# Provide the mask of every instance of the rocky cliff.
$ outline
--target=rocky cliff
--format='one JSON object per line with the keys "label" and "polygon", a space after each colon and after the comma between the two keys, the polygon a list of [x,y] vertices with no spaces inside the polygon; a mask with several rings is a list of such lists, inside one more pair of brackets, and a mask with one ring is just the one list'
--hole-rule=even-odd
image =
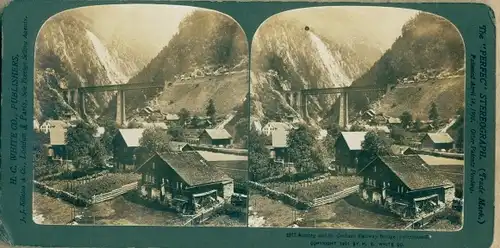
{"label": "rocky cliff", "polygon": [[[55,118],[61,117],[63,112],[74,111],[64,102],[60,89],[66,87],[90,86],[127,83],[129,79],[143,67],[150,58],[141,55],[139,51],[135,50],[124,42],[117,42],[117,38],[105,40],[100,37],[98,33],[94,31],[94,24],[79,11],[70,11],[61,13],[50,18],[43,26],[37,38],[36,44],[35,67],[35,115],[38,119]],[[92,94],[87,101],[88,114],[98,113],[106,108],[114,93],[109,92]]]}
{"label": "rocky cliff", "polygon": [[[284,90],[296,89],[341,87],[349,86],[354,81],[368,71],[371,67],[391,45],[394,40],[400,33],[401,27],[415,12],[409,11],[393,10],[393,16],[398,20],[384,21],[370,28],[358,24],[364,22],[371,24],[380,19],[380,9],[368,8],[364,9],[344,8],[312,8],[302,10],[286,12],[272,17],[261,25],[252,43],[252,69],[251,73],[252,93],[252,114],[261,119],[273,119],[284,114],[300,115],[287,104],[282,94]],[[337,96],[333,95],[308,97],[308,110],[310,117],[309,122],[317,122],[328,116]]]}

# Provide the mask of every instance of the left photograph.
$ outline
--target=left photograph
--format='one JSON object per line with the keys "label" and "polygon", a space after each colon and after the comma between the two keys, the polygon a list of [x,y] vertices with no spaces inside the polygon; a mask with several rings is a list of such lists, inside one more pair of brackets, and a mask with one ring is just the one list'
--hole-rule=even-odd
{"label": "left photograph", "polygon": [[133,4],[93,6],[67,10],[48,18],[38,33],[35,50],[34,115],[33,123],[35,138],[33,142],[34,165],[33,219],[36,224],[59,225],[138,225],[161,226],[247,226],[247,194],[248,156],[246,144],[249,127],[248,95],[249,91],[248,44],[245,33],[234,19],[220,12],[187,6]]}

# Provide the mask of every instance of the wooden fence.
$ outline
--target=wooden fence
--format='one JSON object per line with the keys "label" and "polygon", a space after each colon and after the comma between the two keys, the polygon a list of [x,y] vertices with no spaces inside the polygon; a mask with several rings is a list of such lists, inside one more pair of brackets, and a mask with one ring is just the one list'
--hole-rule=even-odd
{"label": "wooden fence", "polygon": [[217,209],[221,208],[224,204],[226,202],[221,202],[211,208],[204,211],[198,214],[187,221],[182,226],[195,225],[201,224],[210,218],[215,213]]}
{"label": "wooden fence", "polygon": [[349,196],[359,191],[360,186],[358,185],[351,187],[343,190],[334,194],[318,198],[312,200],[311,207],[316,207],[332,203]]}
{"label": "wooden fence", "polygon": [[432,155],[430,156],[442,157],[447,158],[460,160],[464,160],[464,154],[459,153],[455,153],[441,152],[425,150],[424,150],[419,149],[415,150],[417,154]]}
{"label": "wooden fence", "polygon": [[130,191],[137,189],[138,185],[138,182],[134,182],[123,186],[119,188],[106,193],[101,194],[92,196],[91,201],[90,199],[90,204],[95,204],[113,199]]}
{"label": "wooden fence", "polygon": [[196,150],[208,151],[218,153],[228,154],[244,156],[248,156],[248,150],[244,149],[237,149],[225,148],[213,147],[202,145],[195,145],[191,144],[192,147]]}

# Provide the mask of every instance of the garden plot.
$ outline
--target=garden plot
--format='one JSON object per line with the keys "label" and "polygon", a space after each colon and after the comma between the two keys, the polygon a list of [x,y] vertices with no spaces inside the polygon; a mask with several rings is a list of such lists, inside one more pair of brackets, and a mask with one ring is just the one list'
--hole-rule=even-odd
{"label": "garden plot", "polygon": [[83,184],[75,185],[69,184],[69,187],[64,190],[74,194],[87,199],[91,198],[93,196],[103,194],[117,189],[123,186],[134,182],[138,182],[140,178],[140,174],[130,173],[124,173],[116,174],[108,174],[98,178],[89,181]]}
{"label": "garden plot", "polygon": [[334,194],[348,188],[358,185],[362,182],[362,178],[354,176],[331,176],[327,178],[322,180],[309,182],[301,182],[279,183],[275,183],[271,182],[266,184],[266,186],[278,191],[286,193],[297,197],[302,200],[308,201],[312,201],[318,198],[323,197]]}

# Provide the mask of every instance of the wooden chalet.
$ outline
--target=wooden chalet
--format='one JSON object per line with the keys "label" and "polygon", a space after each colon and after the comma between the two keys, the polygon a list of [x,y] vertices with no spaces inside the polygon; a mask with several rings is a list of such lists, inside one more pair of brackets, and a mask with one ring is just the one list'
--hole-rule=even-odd
{"label": "wooden chalet", "polygon": [[199,154],[211,165],[215,167],[219,170],[225,173],[234,180],[234,191],[237,193],[248,194],[247,184],[248,178],[248,156],[218,153],[207,151],[198,151]]}
{"label": "wooden chalet", "polygon": [[203,208],[209,208],[225,201],[229,201],[234,191],[233,180],[227,175],[208,163],[198,152],[194,151],[188,152],[171,152],[154,155],[136,170],[143,175],[140,184],[141,195],[145,198],[173,208],[182,213],[194,213]]}
{"label": "wooden chalet", "polygon": [[48,157],[53,159],[60,160],[67,160],[68,158],[68,154],[66,144],[67,144],[66,139],[66,137],[67,129],[63,127],[59,126],[55,126],[55,127],[49,129],[50,146],[49,147],[48,153]]}
{"label": "wooden chalet", "polygon": [[271,135],[272,141],[272,146],[271,150],[272,158],[276,161],[284,162],[286,163],[290,162],[289,156],[288,153],[288,144],[287,139],[289,131],[281,129],[280,129],[273,131]]}
{"label": "wooden chalet", "polygon": [[365,166],[358,174],[363,177],[363,183],[360,191],[361,197],[365,200],[385,207],[405,218],[413,219],[423,215],[444,209],[446,204],[451,204],[454,198],[455,192],[455,188],[452,182],[435,171],[418,155],[400,155],[396,156],[380,156]]}
{"label": "wooden chalet", "polygon": [[200,134],[199,139],[200,144],[215,146],[226,146],[231,144],[232,142],[232,136],[224,129],[206,129]]}
{"label": "wooden chalet", "polygon": [[195,151],[195,149],[188,143],[184,142],[170,141],[168,145],[169,145],[169,150],[173,152],[182,152],[191,151]]}
{"label": "wooden chalet", "polygon": [[133,129],[119,129],[113,140],[113,155],[115,163],[116,169],[122,171],[128,171],[136,169],[136,151],[140,146],[140,140],[142,136],[145,129],[141,128],[137,128]]}
{"label": "wooden chalet", "polygon": [[452,137],[447,133],[427,133],[423,138],[421,141],[421,148],[423,149],[436,150],[442,150],[442,149],[446,150],[453,149],[454,147],[454,141]]}
{"label": "wooden chalet", "polygon": [[358,172],[358,156],[362,149],[362,145],[361,145],[365,138],[366,132],[341,132],[335,143],[335,159],[336,169],[339,173],[346,174],[350,174]]}

